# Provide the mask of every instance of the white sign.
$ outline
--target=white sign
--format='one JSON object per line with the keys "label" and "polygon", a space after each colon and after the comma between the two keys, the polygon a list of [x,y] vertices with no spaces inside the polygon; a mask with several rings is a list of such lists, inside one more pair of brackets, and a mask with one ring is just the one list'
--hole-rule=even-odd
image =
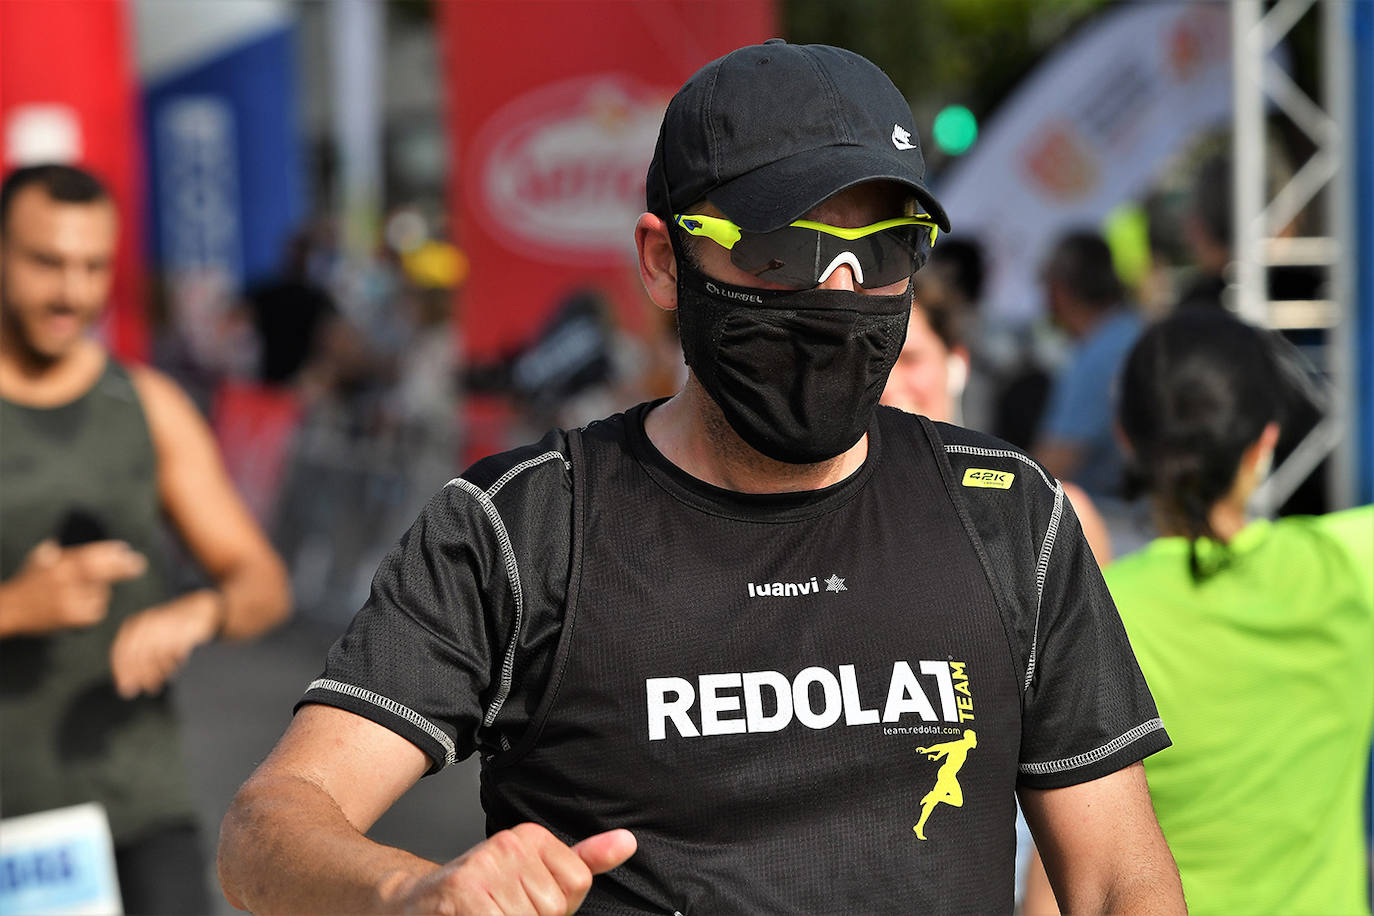
{"label": "white sign", "polygon": [[122,911],[112,840],[104,808],[96,802],[0,820],[0,914],[7,916],[42,916],[47,913],[69,916],[121,915]]}
{"label": "white sign", "polygon": [[55,103],[41,103],[16,106],[7,115],[4,126],[4,165],[22,166],[54,162],[68,163],[80,161],[83,150],[81,126],[78,113],[69,106]]}
{"label": "white sign", "polygon": [[1103,16],[1035,72],[1002,107],[969,155],[960,161],[935,190],[951,219],[954,234],[982,242],[990,265],[984,301],[994,315],[1015,320],[1030,317],[1040,309],[1041,295],[1037,276],[1051,245],[1064,230],[1099,226],[1112,208],[1143,193],[1164,165],[1200,134],[1231,116],[1229,12],[1224,4],[1127,4]]}
{"label": "white sign", "polygon": [[564,263],[597,266],[624,262],[631,227],[644,206],[644,181],[669,93],[620,74],[603,74],[550,84],[516,99],[487,122],[473,145],[478,200],[489,231],[512,248]]}

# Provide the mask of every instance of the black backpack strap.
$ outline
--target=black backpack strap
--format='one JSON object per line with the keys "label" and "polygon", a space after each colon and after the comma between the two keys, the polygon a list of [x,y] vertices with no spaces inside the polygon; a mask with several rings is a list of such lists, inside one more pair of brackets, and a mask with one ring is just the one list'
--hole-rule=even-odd
{"label": "black backpack strap", "polygon": [[[1023,697],[1034,674],[1039,605],[1044,583],[1044,568],[1054,544],[1066,502],[1061,486],[1040,464],[1020,450],[997,438],[961,428],[920,418],[935,448],[946,487],[969,536],[1000,609],[1011,654],[1018,671],[1024,672]],[[1000,485],[984,487],[978,484],[991,477]]]}

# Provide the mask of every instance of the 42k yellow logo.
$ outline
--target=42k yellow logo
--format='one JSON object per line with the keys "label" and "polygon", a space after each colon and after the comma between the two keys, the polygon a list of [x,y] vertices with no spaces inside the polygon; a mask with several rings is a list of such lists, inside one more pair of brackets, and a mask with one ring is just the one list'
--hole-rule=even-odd
{"label": "42k yellow logo", "polygon": [[962,481],[963,486],[968,487],[1002,489],[1009,489],[1015,478],[1014,473],[1005,471],[977,468],[968,468],[964,473]]}

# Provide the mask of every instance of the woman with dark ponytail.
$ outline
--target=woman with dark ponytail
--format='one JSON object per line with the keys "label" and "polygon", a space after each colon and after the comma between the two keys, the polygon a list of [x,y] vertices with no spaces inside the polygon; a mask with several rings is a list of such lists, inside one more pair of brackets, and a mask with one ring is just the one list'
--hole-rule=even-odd
{"label": "woman with dark ponytail", "polygon": [[1163,321],[1143,335],[1128,358],[1121,384],[1120,420],[1135,469],[1149,490],[1162,537],[1107,568],[1106,578],[1174,745],[1144,762],[1156,810],[1179,867],[1191,913],[1370,913],[1363,803],[1374,727],[1374,506],[1318,518],[1249,521],[1245,503],[1266,474],[1282,419],[1283,375],[1265,334],[1221,312],[1190,310]]}
{"label": "woman with dark ponytail", "polygon": [[1152,497],[1158,530],[1188,538],[1189,569],[1195,582],[1205,579],[1225,563],[1225,550],[1217,551],[1204,563],[1198,552],[1201,538],[1224,546],[1246,523],[1245,501],[1266,473],[1278,437],[1284,394],[1274,351],[1261,332],[1220,312],[1182,315],[1155,327],[1130,355],[1123,372],[1119,422],[1131,447],[1133,475],[1141,479]]}

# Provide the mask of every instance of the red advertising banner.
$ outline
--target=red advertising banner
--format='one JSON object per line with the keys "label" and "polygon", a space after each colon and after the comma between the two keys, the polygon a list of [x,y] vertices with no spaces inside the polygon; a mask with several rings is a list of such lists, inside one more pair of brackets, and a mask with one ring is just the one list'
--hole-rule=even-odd
{"label": "red advertising banner", "polygon": [[105,339],[117,355],[127,359],[146,359],[147,337],[143,298],[142,219],[143,199],[138,114],[126,3],[120,0],[3,0],[0,4],[0,129],[3,140],[3,172],[22,165],[56,161],[81,165],[96,173],[109,187],[120,211],[120,242],[111,309],[106,313]]}
{"label": "red advertising banner", "polygon": [[513,352],[537,333],[561,305],[579,294],[601,295],[614,304],[621,325],[633,330],[644,324],[645,298],[639,284],[632,239],[634,221],[644,208],[644,179],[666,103],[685,79],[709,61],[743,45],[760,42],[776,34],[774,0],[441,0],[438,5],[453,154],[450,193],[460,243],[470,257],[471,273],[462,295],[462,338],[470,359],[483,362]]}

